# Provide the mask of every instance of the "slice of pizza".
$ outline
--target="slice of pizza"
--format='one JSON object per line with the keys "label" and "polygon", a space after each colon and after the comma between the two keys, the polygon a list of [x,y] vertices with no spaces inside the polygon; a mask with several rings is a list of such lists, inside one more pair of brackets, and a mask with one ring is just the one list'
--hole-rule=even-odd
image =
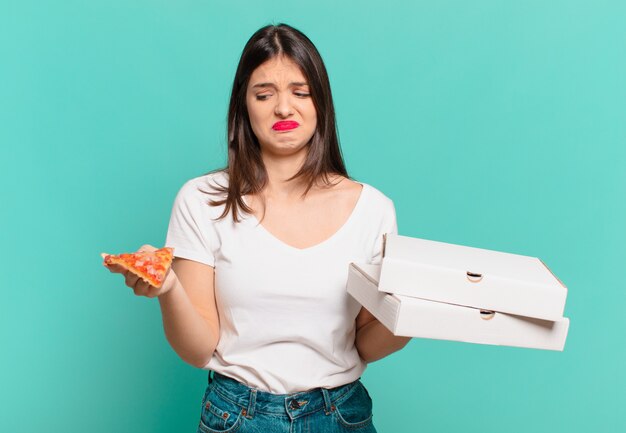
{"label": "slice of pizza", "polygon": [[151,251],[146,251],[131,253],[124,253],[117,255],[104,255],[104,264],[117,264],[140,277],[149,284],[155,287],[160,287],[165,279],[166,274],[173,260],[173,248],[166,247]]}

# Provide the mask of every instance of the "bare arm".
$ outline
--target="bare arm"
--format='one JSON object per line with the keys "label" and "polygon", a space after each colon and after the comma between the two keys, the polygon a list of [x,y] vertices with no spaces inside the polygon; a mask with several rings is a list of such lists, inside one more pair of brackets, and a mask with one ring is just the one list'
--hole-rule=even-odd
{"label": "bare arm", "polygon": [[356,346],[360,356],[365,362],[370,363],[380,359],[403,348],[410,341],[411,337],[403,337],[394,335],[366,309],[363,306],[356,319]]}
{"label": "bare arm", "polygon": [[177,277],[174,281],[171,289],[158,297],[161,308],[164,329],[166,337],[173,349],[185,362],[200,368],[204,367],[211,358],[219,339],[219,320],[215,301],[214,288],[214,269],[210,266],[190,260],[175,258],[171,268]]}
{"label": "bare arm", "polygon": [[[171,266],[162,285],[158,288],[152,286],[120,265],[107,263],[105,259],[103,263],[111,272],[123,274],[126,285],[132,288],[136,296],[145,296],[151,298],[158,297],[160,303],[165,334],[168,341],[177,354],[186,362],[200,368],[204,367],[211,358],[219,339],[219,321],[214,292],[214,267],[187,259],[174,258]],[[144,245],[137,251],[152,251],[157,250],[153,246]],[[108,254],[102,253],[103,259]]]}

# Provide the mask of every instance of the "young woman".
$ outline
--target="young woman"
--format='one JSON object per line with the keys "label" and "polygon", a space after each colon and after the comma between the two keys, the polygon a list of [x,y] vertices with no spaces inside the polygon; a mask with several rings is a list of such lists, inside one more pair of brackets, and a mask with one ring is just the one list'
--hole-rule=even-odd
{"label": "young woman", "polygon": [[[162,287],[157,289],[114,266],[111,271],[125,273],[126,283],[136,295],[159,298],[167,341],[185,362],[210,371],[203,401],[198,432],[376,432],[372,422],[372,401],[360,378],[367,364],[404,347],[410,339],[393,335],[349,295],[345,289],[349,262],[380,263],[383,233],[398,232],[393,202],[373,186],[352,180],[346,172],[337,137],[334,108],[326,69],[316,48],[304,34],[285,24],[265,26],[254,34],[244,48],[234,79],[228,117],[228,167],[189,180],[182,186],[174,202],[165,245],[174,248],[175,259]],[[156,249],[146,244],[139,251]]]}

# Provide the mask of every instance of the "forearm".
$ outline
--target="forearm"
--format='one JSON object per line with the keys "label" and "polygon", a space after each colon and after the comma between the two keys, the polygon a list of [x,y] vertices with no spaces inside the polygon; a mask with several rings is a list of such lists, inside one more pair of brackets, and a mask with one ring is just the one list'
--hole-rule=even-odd
{"label": "forearm", "polygon": [[200,368],[204,366],[210,359],[217,345],[218,336],[205,320],[194,307],[180,282],[177,282],[169,291],[158,297],[161,309],[163,324],[166,338],[176,353],[186,362]]}
{"label": "forearm", "polygon": [[356,338],[356,346],[360,356],[363,360],[369,363],[373,362],[401,349],[410,341],[411,337],[396,336],[390,331],[378,320],[373,320],[361,328],[357,333]]}

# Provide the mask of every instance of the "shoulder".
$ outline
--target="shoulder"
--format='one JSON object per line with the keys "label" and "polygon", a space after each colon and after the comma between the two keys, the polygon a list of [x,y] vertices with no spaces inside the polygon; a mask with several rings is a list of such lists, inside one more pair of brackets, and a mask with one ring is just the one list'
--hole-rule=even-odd
{"label": "shoulder", "polygon": [[379,205],[382,204],[386,205],[393,204],[392,200],[380,190],[370,184],[341,176],[334,179],[334,181],[341,180],[337,184],[337,189],[348,194],[352,193],[358,196],[359,192],[368,198],[366,199],[369,201]]}
{"label": "shoulder", "polygon": [[205,211],[209,208],[215,209],[222,206],[209,206],[209,200],[220,200],[225,197],[225,193],[220,190],[228,187],[228,174],[223,170],[210,172],[190,179],[184,182],[182,186],[180,187],[175,200],[176,204],[192,209],[200,210],[201,209]]}
{"label": "shoulder", "polygon": [[368,191],[371,200],[379,204],[393,204],[393,200],[382,191],[375,187],[369,184],[363,182],[359,182],[363,185],[363,189]]}
{"label": "shoulder", "polygon": [[360,193],[357,204],[365,210],[364,215],[368,215],[369,218],[386,220],[391,219],[395,219],[395,206],[393,200],[382,191],[370,184],[352,179],[344,178],[340,183],[344,191],[349,191],[356,196]]}
{"label": "shoulder", "polygon": [[393,200],[381,190],[367,183],[360,182],[363,186],[363,194],[366,194],[366,202],[368,206],[373,209],[378,209],[384,213],[395,212],[395,209]]}
{"label": "shoulder", "polygon": [[181,187],[180,191],[190,194],[194,191],[204,190],[210,192],[219,192],[221,188],[225,188],[228,187],[228,176],[225,170],[216,170],[187,180]]}
{"label": "shoulder", "polygon": [[369,184],[363,183],[363,188],[368,194],[364,203],[366,210],[365,214],[371,219],[372,224],[376,224],[376,229],[377,237],[375,238],[378,246],[381,235],[385,233],[398,233],[396,209],[393,200],[383,192],[377,188]]}
{"label": "shoulder", "polygon": [[370,184],[342,176],[336,176],[333,180],[336,184],[335,188],[340,193],[350,196],[356,196],[361,195],[362,201],[367,203],[371,207],[383,208],[384,209],[394,206],[392,199],[379,189]]}

